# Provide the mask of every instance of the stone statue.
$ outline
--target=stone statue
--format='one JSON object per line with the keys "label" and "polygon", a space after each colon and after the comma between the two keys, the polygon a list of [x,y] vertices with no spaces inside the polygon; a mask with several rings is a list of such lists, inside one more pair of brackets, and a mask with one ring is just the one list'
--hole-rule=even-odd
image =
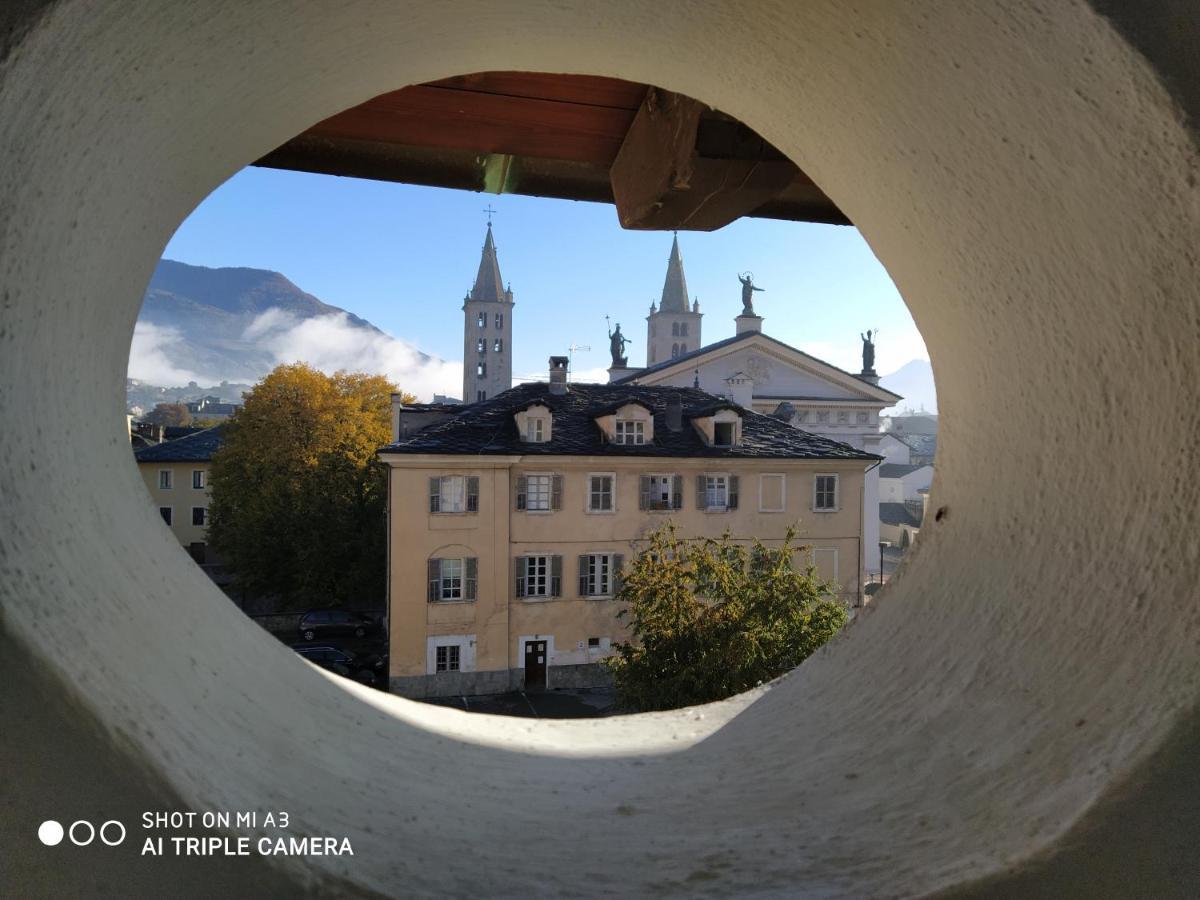
{"label": "stone statue", "polygon": [[742,295],[743,309],[741,315],[746,316],[755,316],[752,294],[755,291],[763,291],[764,289],[753,285],[753,273],[748,272],[743,274],[739,274],[738,279],[742,285]]}
{"label": "stone statue", "polygon": [[864,336],[861,332],[860,337],[863,342],[862,356],[863,360],[863,374],[874,374],[874,369],[875,347],[872,338],[873,332],[869,329]]}
{"label": "stone statue", "polygon": [[617,323],[615,332],[609,331],[610,345],[610,349],[612,360],[612,367],[617,368],[623,368],[627,366],[627,358],[624,353],[625,346],[632,342],[621,333],[621,328],[619,323]]}

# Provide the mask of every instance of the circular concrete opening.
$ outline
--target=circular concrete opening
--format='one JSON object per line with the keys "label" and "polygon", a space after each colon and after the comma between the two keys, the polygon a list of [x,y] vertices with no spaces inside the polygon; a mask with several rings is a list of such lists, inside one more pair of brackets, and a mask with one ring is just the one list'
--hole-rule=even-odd
{"label": "circular concrete opening", "polygon": [[[1018,3],[917,8],[691,8],[672,14],[641,4],[404,5],[366,1],[279,9],[229,2],[193,7],[152,5],[98,24],[89,5],[64,1],[34,20],[2,69],[3,340],[3,626],[14,648],[102,727],[90,739],[167,783],[194,809],[289,808],[294,833],[353,837],[355,857],[276,858],[286,878],[342,878],[365,890],[414,894],[487,885],[498,893],[771,893],[861,896],[923,893],[996,872],[1048,845],[1168,735],[1197,697],[1194,589],[1196,482],[1180,463],[1194,448],[1196,234],[1195,147],[1151,73],[1105,22],[1080,5],[1033,11]],[[702,98],[744,120],[808,171],[860,228],[909,302],[936,364],[943,426],[936,505],[949,511],[923,537],[882,603],[842,639],[767,692],[710,708],[592,723],[500,722],[354,693],[307,672],[280,646],[278,665],[261,666],[269,640],[246,629],[158,525],[128,462],[119,387],[142,288],[173,226],[218,182],[310,123],[386,89],[465,71],[508,68],[624,76]]]}

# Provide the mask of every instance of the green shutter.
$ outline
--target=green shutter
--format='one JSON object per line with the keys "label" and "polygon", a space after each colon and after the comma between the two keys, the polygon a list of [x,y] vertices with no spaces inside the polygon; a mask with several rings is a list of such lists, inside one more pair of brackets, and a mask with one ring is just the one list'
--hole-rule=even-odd
{"label": "green shutter", "polygon": [[440,599],[440,560],[436,559],[429,559],[427,565],[428,597],[428,601],[434,601]]}
{"label": "green shutter", "polygon": [[478,512],[479,490],[479,478],[476,476],[471,476],[467,478],[467,512]]}
{"label": "green shutter", "polygon": [[702,510],[707,509],[706,488],[706,477],[703,473],[696,476],[696,505],[697,509]]}
{"label": "green shutter", "polygon": [[551,574],[550,597],[560,597],[562,594],[561,587],[562,565],[562,557],[558,555],[551,556]]}
{"label": "green shutter", "polygon": [[672,489],[672,508],[676,510],[682,509],[683,476],[678,474],[673,476]]}
{"label": "green shutter", "polygon": [[468,600],[477,600],[477,558],[467,558],[465,561],[465,573],[464,598]]}
{"label": "green shutter", "polygon": [[650,476],[646,475],[641,475],[640,480],[639,509],[644,510],[650,508]]}
{"label": "green shutter", "polygon": [[728,493],[727,508],[733,510],[738,509],[739,480],[737,475],[730,475],[728,483]]}
{"label": "green shutter", "polygon": [[514,558],[515,586],[515,596],[519,598],[525,596],[525,558],[519,556]]}
{"label": "green shutter", "polygon": [[429,480],[429,512],[435,513],[440,511],[440,478],[432,477]]}
{"label": "green shutter", "polygon": [[518,511],[526,509],[527,481],[527,477],[522,475],[517,477],[516,486],[516,496],[515,507]]}
{"label": "green shutter", "polygon": [[622,554],[614,554],[612,558],[612,594],[615,596],[620,592],[623,586],[622,568],[624,559]]}
{"label": "green shutter", "polygon": [[578,572],[579,594],[582,598],[588,596],[588,571],[589,555],[580,555],[578,558]]}
{"label": "green shutter", "polygon": [[562,476],[558,474],[552,475],[551,498],[551,509],[557,511],[562,509]]}

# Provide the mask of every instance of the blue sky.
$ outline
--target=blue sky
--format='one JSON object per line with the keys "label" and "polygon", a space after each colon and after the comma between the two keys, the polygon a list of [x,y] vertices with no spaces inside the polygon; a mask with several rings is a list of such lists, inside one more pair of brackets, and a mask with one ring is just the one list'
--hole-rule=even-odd
{"label": "blue sky", "polygon": [[[486,226],[484,208],[490,204],[502,275],[514,290],[514,375],[544,375],[548,355],[565,353],[572,343],[593,348],[574,354],[576,375],[607,366],[606,314],[634,341],[628,352],[634,366],[645,361],[645,314],[661,292],[672,234],[622,230],[610,205],[482,194],[247,167],[215,191],[181,225],[163,253],[168,258],[210,267],[243,266],[276,270],[322,300],[355,313],[422,351],[455,363],[462,359],[462,298],[474,279]],[[858,367],[861,330],[878,328],[877,369],[884,375],[914,358],[928,359],[922,340],[892,282],[855,228],[743,219],[713,233],[679,233],[689,292],[700,299],[705,343],[732,335],[741,298],[736,273],[750,269],[765,292],[754,297],[766,333],[844,367]]]}

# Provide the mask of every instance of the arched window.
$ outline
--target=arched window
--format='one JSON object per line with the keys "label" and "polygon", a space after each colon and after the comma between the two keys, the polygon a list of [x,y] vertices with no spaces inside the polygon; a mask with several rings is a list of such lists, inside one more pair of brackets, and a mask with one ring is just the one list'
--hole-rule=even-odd
{"label": "arched window", "polygon": [[672,322],[672,336],[680,336],[680,326],[678,322]]}
{"label": "arched window", "polygon": [[680,354],[686,354],[687,352],[687,347],[686,343],[684,343],[680,345]]}
{"label": "arched window", "polygon": [[679,344],[677,343],[672,345],[672,358],[675,358],[679,356]]}

